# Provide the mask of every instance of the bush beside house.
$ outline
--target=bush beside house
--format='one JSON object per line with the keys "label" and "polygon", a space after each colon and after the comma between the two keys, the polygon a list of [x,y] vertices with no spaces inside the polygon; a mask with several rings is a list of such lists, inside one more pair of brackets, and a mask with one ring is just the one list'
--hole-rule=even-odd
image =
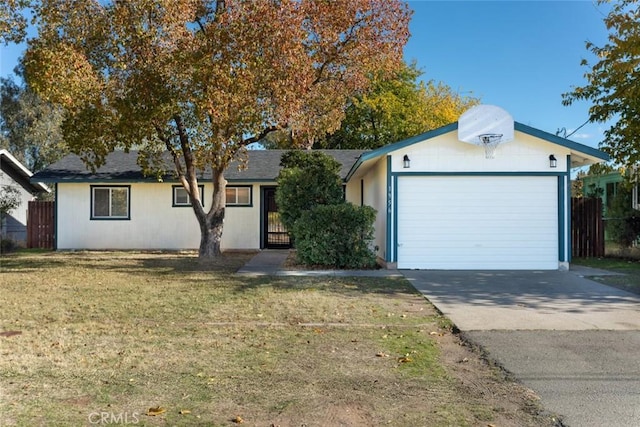
{"label": "bush beside house", "polygon": [[612,199],[607,211],[608,219],[606,225],[606,231],[611,240],[618,244],[623,248],[629,248],[640,240],[640,210],[633,209],[632,200],[632,186],[621,184],[616,194]]}
{"label": "bush beside house", "polygon": [[343,196],[342,182],[339,175],[340,165],[332,158],[320,152],[291,151],[283,155],[281,162],[283,167],[277,179],[278,187],[276,198],[282,221],[293,237],[297,251],[297,261],[305,264],[329,266],[337,268],[372,268],[375,264],[375,255],[371,248],[376,210],[367,206],[356,206],[346,202]]}
{"label": "bush beside house", "polygon": [[370,247],[374,231],[373,223],[375,219],[376,211],[368,206],[356,206],[347,202],[334,205],[319,205],[302,213],[300,219],[296,222],[293,230],[296,244],[298,261],[309,265],[328,265],[339,268],[373,268],[376,264],[376,258]]}

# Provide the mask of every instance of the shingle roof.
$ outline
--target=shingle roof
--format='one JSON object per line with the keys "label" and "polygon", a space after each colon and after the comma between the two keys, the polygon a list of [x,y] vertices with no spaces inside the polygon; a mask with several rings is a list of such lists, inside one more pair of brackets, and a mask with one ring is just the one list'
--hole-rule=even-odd
{"label": "shingle roof", "polygon": [[[156,181],[155,176],[145,176],[137,163],[138,151],[132,151],[128,153],[121,151],[114,151],[108,155],[104,165],[97,169],[94,173],[89,170],[78,156],[73,154],[67,156],[34,175],[31,180],[50,182],[63,182],[112,181],[116,182],[139,181]],[[243,170],[238,170],[239,161],[232,162],[225,172],[225,179],[233,182],[274,181],[280,170],[280,157],[288,150],[247,150],[248,159],[247,168]],[[342,165],[340,173],[341,179],[345,178],[350,169],[365,150],[319,150],[333,157]],[[164,179],[168,181],[173,179],[171,159],[167,152],[165,159],[167,174]],[[198,176],[203,179],[211,179],[211,171],[206,171]]]}

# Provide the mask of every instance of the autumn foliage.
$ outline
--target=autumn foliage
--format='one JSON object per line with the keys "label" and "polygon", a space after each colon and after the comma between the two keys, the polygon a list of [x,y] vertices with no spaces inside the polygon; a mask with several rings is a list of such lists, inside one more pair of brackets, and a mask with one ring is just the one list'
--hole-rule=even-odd
{"label": "autumn foliage", "polygon": [[590,63],[586,58],[580,64],[588,68],[584,76],[587,83],[582,86],[574,87],[571,92],[563,94],[563,105],[570,105],[577,101],[590,101],[589,119],[594,122],[610,122],[614,123],[604,133],[605,139],[601,144],[602,149],[610,155],[619,165],[636,166],[640,163],[640,90],[640,0],[620,0],[612,2],[605,0],[598,0],[598,4],[612,3],[611,10],[603,20],[609,33],[608,42],[601,46],[587,41],[586,47],[597,61]]}
{"label": "autumn foliage", "polygon": [[[167,150],[173,154],[174,172],[194,201],[193,209],[203,231],[199,255],[209,257],[218,254],[224,214],[224,169],[249,144],[276,130],[286,129],[298,146],[310,146],[316,137],[338,129],[344,114],[344,106],[351,95],[368,87],[370,75],[393,73],[402,66],[402,49],[408,38],[409,9],[404,2],[392,0],[133,0],[108,2],[95,0],[43,0],[35,9],[40,35],[30,42],[25,58],[28,82],[43,98],[65,107],[64,136],[71,149],[92,166],[100,165],[107,154],[115,149],[138,148],[142,153],[141,164],[148,169],[158,166],[159,153]],[[210,168],[213,172],[214,190],[210,211],[205,212],[198,202],[197,171]]]}

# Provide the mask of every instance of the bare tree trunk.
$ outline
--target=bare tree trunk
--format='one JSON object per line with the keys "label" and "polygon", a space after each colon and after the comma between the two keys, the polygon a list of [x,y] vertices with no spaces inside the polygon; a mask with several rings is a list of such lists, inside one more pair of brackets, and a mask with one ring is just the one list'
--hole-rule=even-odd
{"label": "bare tree trunk", "polygon": [[205,215],[203,208],[194,206],[194,210],[200,226],[201,236],[199,251],[199,258],[202,260],[212,259],[221,255],[221,242],[223,231],[223,224],[225,213],[225,197],[226,181],[224,178],[222,170],[213,170],[213,180],[214,188],[211,207]]}

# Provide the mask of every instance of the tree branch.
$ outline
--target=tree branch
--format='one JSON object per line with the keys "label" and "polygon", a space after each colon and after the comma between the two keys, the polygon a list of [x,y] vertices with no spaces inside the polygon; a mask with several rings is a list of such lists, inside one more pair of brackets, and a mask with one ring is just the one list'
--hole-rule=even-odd
{"label": "tree branch", "polygon": [[287,126],[279,126],[275,125],[277,126],[271,126],[266,128],[259,134],[243,140],[240,144],[241,146],[245,146],[259,141],[265,138],[269,133],[285,128]]}
{"label": "tree branch", "polygon": [[175,169],[179,179],[183,185],[187,182],[184,177],[184,172],[180,160],[179,156],[175,148],[171,144],[170,138],[166,136],[164,129],[156,123],[154,123],[154,127],[158,135],[158,137],[165,145],[172,157],[174,162]]}

